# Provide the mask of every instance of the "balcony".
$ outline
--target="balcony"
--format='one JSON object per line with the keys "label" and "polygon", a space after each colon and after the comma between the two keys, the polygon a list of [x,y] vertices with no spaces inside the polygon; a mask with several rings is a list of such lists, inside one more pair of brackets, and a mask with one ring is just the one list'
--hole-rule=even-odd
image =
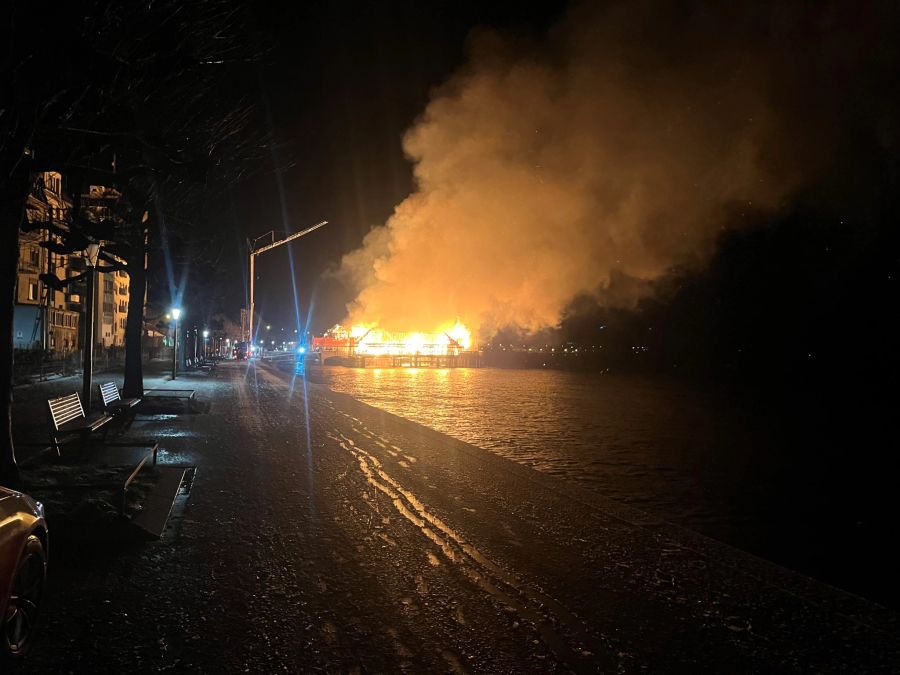
{"label": "balcony", "polygon": [[26,273],[39,274],[43,271],[41,267],[40,263],[36,263],[29,260],[25,258],[20,258],[18,266],[18,271],[22,273]]}

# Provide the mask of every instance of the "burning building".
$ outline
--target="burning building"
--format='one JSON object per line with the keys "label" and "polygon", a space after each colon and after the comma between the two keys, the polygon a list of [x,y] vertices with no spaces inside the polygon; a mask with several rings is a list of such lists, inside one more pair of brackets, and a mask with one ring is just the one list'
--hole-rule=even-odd
{"label": "burning building", "polygon": [[359,325],[351,327],[336,325],[320,337],[314,337],[312,347],[314,351],[321,352],[324,360],[328,355],[356,366],[411,367],[477,367],[480,363],[479,352],[473,346],[470,333],[462,323],[458,322],[444,329],[433,332],[390,332],[374,326]]}

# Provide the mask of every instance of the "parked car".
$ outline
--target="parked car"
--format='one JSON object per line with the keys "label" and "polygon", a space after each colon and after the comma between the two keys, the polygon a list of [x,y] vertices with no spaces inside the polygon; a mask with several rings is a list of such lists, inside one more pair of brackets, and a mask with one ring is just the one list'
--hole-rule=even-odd
{"label": "parked car", "polygon": [[14,658],[25,655],[32,641],[45,588],[48,557],[48,534],[43,505],[24,494],[0,487],[0,618],[2,622],[2,635],[0,639],[0,651],[5,656]]}

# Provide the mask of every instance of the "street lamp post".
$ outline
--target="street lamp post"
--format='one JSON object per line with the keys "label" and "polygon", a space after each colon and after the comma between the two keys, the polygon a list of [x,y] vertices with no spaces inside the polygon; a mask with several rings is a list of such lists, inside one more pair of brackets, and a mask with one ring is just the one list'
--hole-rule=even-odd
{"label": "street lamp post", "polygon": [[250,286],[249,303],[249,349],[251,356],[254,337],[253,331],[254,311],[255,269],[255,257],[260,254],[296,239],[312,232],[327,224],[329,221],[322,221],[297,233],[290,235],[279,241],[274,241],[274,231],[273,234],[273,242],[257,249],[253,249],[252,244],[260,238],[252,242],[248,241],[249,257]]}
{"label": "street lamp post", "polygon": [[90,413],[91,405],[92,370],[94,332],[94,312],[96,269],[101,246],[97,243],[90,243],[82,253],[87,269],[86,279],[84,335],[83,370],[83,384],[82,401],[86,413]]}
{"label": "street lamp post", "polygon": [[173,355],[172,366],[172,375],[171,379],[175,381],[177,374],[177,361],[178,329],[178,320],[181,314],[181,308],[174,308],[170,311],[174,321]]}
{"label": "street lamp post", "polygon": [[209,330],[204,328],[203,332],[203,336],[204,340],[203,345],[203,357],[204,359],[208,358],[208,344]]}

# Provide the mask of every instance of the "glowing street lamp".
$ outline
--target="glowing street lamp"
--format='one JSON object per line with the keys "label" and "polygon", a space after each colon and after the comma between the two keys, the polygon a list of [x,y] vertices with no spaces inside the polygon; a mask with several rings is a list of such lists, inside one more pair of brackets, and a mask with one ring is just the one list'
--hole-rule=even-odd
{"label": "glowing street lamp", "polygon": [[203,348],[203,355],[205,359],[208,355],[208,346],[207,348],[208,343],[209,331],[208,329],[204,329],[202,333],[204,339]]}
{"label": "glowing street lamp", "polygon": [[172,380],[176,379],[177,371],[177,353],[178,331],[177,324],[181,314],[181,308],[172,308],[170,313],[174,321],[173,357],[172,366]]}

